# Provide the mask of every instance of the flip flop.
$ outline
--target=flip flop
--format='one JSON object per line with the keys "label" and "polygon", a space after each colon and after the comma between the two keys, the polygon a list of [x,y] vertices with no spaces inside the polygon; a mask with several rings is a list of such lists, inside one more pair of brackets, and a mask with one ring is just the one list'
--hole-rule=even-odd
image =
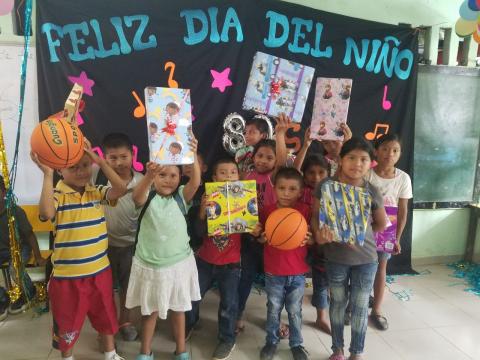
{"label": "flip flop", "polygon": [[371,318],[373,323],[377,329],[384,331],[388,329],[388,322],[385,316],[377,314],[371,314]]}
{"label": "flip flop", "polygon": [[234,334],[235,332],[235,335],[237,335],[244,331],[245,329],[245,325],[241,325],[243,326],[236,326],[235,330]]}

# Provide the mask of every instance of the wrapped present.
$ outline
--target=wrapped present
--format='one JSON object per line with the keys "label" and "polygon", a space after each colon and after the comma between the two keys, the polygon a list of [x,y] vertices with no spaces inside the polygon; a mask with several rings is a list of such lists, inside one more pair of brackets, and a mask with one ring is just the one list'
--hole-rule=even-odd
{"label": "wrapped present", "polygon": [[338,140],[342,141],[344,136],[341,124],[346,123],[352,86],[352,79],[330,78],[317,78],[314,103],[311,126],[311,139],[320,140]]}
{"label": "wrapped present", "polygon": [[189,146],[192,134],[192,120],[191,113],[190,90],[188,89],[153,87],[147,87],[145,90],[146,106],[147,132],[150,152],[150,160],[163,165],[171,165],[192,164],[194,161],[194,155]]}
{"label": "wrapped present", "polygon": [[205,191],[207,196],[206,209],[207,215],[208,235],[213,236],[236,233],[244,233],[252,230],[258,222],[258,214],[256,184],[256,180],[250,180],[246,181],[224,182],[205,183]]}
{"label": "wrapped present", "polygon": [[377,251],[392,253],[394,250],[395,245],[397,241],[396,234],[397,228],[397,224],[398,208],[395,206],[385,206],[385,209],[389,222],[386,229],[381,232],[375,233],[375,238],[377,247]]}
{"label": "wrapped present", "polygon": [[291,117],[294,122],[301,122],[309,92],[313,78],[315,69],[310,67],[260,52],[257,52],[254,57],[246,92],[243,102],[243,109],[251,110],[273,116],[277,116],[282,112]]}
{"label": "wrapped present", "polygon": [[328,180],[321,184],[321,192],[319,214],[319,223],[320,227],[326,225],[334,232],[334,240],[341,243],[356,244],[363,246],[368,225],[368,220],[370,216],[372,198],[368,191],[364,188],[350,185],[331,180]]}

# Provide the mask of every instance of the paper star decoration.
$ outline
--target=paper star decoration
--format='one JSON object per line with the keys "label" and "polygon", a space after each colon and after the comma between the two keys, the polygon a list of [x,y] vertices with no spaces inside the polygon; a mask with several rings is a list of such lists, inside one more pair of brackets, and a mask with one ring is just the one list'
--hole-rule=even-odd
{"label": "paper star decoration", "polygon": [[77,83],[82,86],[83,86],[83,93],[90,96],[93,96],[92,87],[94,86],[95,82],[94,80],[88,78],[87,74],[83,70],[80,75],[80,76],[77,77],[73,76],[68,76],[69,81],[73,83]]}
{"label": "paper star decoration", "polygon": [[229,67],[220,72],[218,72],[212,69],[210,71],[213,78],[214,79],[211,86],[213,88],[218,88],[220,92],[224,92],[226,87],[231,86],[232,86],[232,82],[228,77],[231,69]]}

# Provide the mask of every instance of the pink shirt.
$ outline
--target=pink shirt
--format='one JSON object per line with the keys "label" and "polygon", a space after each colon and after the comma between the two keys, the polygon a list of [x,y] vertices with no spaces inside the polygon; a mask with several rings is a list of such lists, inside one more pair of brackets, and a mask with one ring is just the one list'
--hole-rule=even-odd
{"label": "pink shirt", "polygon": [[273,184],[271,180],[271,172],[263,174],[261,174],[254,170],[248,173],[247,174],[245,180],[256,180],[257,193],[258,203],[258,208],[260,209],[268,205],[276,204],[276,196],[274,190]]}

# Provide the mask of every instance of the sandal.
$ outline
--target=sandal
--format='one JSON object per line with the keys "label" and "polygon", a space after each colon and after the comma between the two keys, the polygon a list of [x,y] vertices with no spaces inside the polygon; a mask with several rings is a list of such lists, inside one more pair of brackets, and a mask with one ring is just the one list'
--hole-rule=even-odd
{"label": "sandal", "polygon": [[332,354],[329,358],[329,360],[345,360],[345,356],[342,354]]}
{"label": "sandal", "polygon": [[373,323],[377,329],[384,331],[388,329],[388,322],[385,316],[377,314],[371,314],[371,318]]}
{"label": "sandal", "polygon": [[235,331],[234,330],[235,335],[237,335],[244,331],[245,329],[245,325],[241,325],[243,326],[236,326]]}
{"label": "sandal", "polygon": [[289,337],[289,325],[282,323],[280,324],[279,333],[279,337],[282,339],[288,339]]}

